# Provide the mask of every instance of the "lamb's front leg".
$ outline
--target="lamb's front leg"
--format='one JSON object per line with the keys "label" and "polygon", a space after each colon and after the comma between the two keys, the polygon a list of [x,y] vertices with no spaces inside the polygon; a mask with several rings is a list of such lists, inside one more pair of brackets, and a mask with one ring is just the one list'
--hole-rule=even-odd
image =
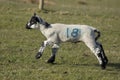
{"label": "lamb's front leg", "polygon": [[52,54],[50,58],[48,59],[47,63],[53,63],[55,60],[56,54],[59,48],[60,47],[56,44],[54,44],[52,48]]}
{"label": "lamb's front leg", "polygon": [[35,57],[37,58],[35,59],[39,59],[41,57],[43,52],[45,48],[48,44],[48,41],[43,41],[45,42],[42,42],[41,46],[38,53],[37,53]]}

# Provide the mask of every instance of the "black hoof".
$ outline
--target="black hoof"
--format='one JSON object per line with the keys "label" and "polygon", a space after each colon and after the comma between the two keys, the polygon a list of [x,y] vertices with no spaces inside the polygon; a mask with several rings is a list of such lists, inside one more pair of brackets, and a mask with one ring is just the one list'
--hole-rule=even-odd
{"label": "black hoof", "polygon": [[107,63],[105,62],[104,61],[101,65],[101,69],[104,69],[102,70],[106,69],[106,67]]}
{"label": "black hoof", "polygon": [[106,66],[102,64],[101,67],[102,70],[106,69]]}
{"label": "black hoof", "polygon": [[49,63],[53,63],[55,60],[55,56],[54,56],[50,57],[50,59],[46,62]]}
{"label": "black hoof", "polygon": [[37,59],[38,59],[42,56],[41,51],[40,53],[39,51],[35,57]]}

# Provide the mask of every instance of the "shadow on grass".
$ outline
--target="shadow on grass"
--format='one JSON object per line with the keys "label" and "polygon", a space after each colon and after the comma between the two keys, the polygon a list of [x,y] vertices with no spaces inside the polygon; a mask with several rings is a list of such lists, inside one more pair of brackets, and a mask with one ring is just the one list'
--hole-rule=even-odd
{"label": "shadow on grass", "polygon": [[99,64],[84,64],[80,63],[82,64],[76,63],[69,63],[65,62],[67,63],[64,62],[62,63],[49,63],[52,65],[66,65],[79,67],[82,66],[99,66]]}
{"label": "shadow on grass", "polygon": [[[51,65],[61,65],[65,64],[71,66],[94,66],[99,67],[101,65],[97,64],[84,64],[80,63],[82,64],[78,64],[70,63],[72,64],[62,63],[54,63]],[[120,63],[108,63],[106,67],[106,70],[108,66],[109,67],[113,68],[117,70],[120,70]]]}
{"label": "shadow on grass", "polygon": [[108,65],[106,66],[112,67],[116,69],[119,69],[120,71],[120,63],[108,63]]}
{"label": "shadow on grass", "polygon": [[[108,63],[106,67],[111,67],[117,70],[120,70],[120,63]],[[101,66],[98,64],[75,64],[73,65],[84,66],[94,66],[92,65],[97,66]]]}

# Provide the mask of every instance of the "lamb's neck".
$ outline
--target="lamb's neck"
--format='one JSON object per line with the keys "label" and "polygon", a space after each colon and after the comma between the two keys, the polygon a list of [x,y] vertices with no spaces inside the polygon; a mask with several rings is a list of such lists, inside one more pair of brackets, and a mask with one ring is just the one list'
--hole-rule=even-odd
{"label": "lamb's neck", "polygon": [[46,29],[45,25],[40,24],[39,27],[40,25],[40,30],[42,31],[46,30]]}
{"label": "lamb's neck", "polygon": [[51,25],[49,23],[45,22],[41,23],[43,24],[39,24],[40,30],[42,30],[40,31],[45,30],[51,27]]}
{"label": "lamb's neck", "polygon": [[40,24],[40,30],[43,35],[47,37],[46,34],[46,33],[48,29],[48,28],[45,27],[47,26]]}

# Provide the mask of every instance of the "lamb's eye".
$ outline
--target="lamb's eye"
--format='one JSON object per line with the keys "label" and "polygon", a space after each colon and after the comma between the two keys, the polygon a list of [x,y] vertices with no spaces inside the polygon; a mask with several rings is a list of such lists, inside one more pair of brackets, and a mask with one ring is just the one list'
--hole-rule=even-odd
{"label": "lamb's eye", "polygon": [[30,22],[33,24],[35,22]]}

